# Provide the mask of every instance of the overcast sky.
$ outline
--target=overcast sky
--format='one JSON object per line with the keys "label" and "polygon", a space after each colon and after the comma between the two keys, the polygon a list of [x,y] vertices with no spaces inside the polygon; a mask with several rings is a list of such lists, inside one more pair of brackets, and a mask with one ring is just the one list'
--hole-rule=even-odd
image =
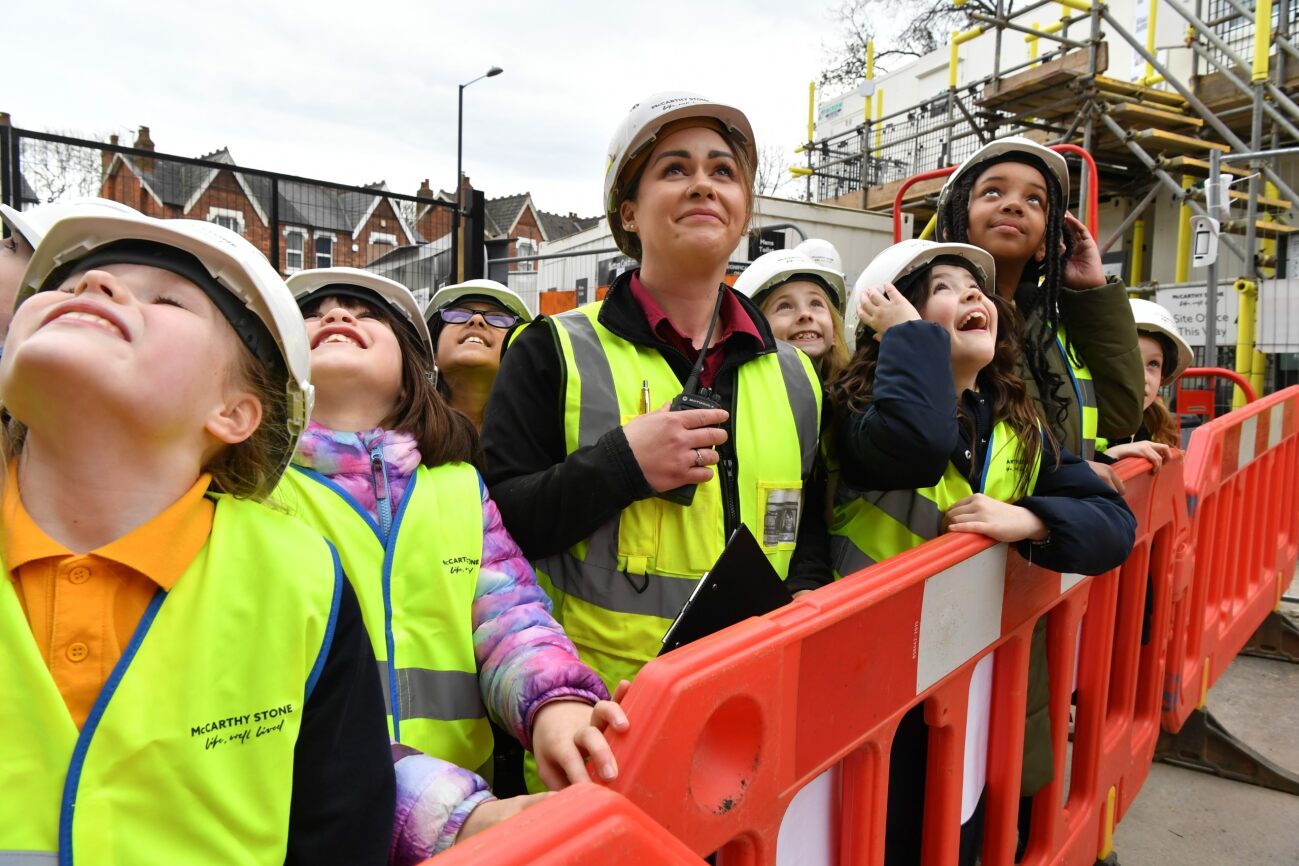
{"label": "overcast sky", "polygon": [[456,87],[498,64],[505,73],[466,89],[464,171],[490,198],[529,190],[541,209],[598,214],[606,149],[612,130],[633,102],[656,90],[689,89],[741,107],[751,118],[759,144],[778,143],[789,153],[805,136],[808,82],[817,77],[835,37],[834,0],[787,0],[521,3],[314,0],[310,2],[173,0],[70,1],[10,4],[2,15],[6,67],[0,105],[19,127],[93,134],[126,133],[146,124],[159,151],[196,156],[226,146],[240,164],[356,184],[385,180],[397,191],[413,193],[426,176],[435,188],[451,188],[455,174]]}

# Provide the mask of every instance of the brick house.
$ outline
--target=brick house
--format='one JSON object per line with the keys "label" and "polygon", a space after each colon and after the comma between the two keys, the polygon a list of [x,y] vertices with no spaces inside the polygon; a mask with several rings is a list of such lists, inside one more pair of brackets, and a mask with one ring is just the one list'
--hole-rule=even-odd
{"label": "brick house", "polygon": [[[573,213],[563,216],[542,211],[535,207],[530,193],[525,193],[488,200],[485,204],[485,233],[489,259],[507,258],[537,255],[542,241],[553,241],[589,227],[599,222],[599,218],[579,218]],[[537,269],[535,262],[514,262],[490,267],[489,277],[512,286],[528,283]]]}
{"label": "brick house", "polygon": [[[230,165],[229,170],[200,167],[165,160],[104,152],[101,194],[156,217],[201,219],[216,222],[238,232],[269,256],[271,249],[272,180],[266,177],[241,174],[228,150],[220,149],[201,158]],[[426,242],[404,217],[397,201],[381,194],[389,189],[383,181],[364,186],[377,194],[372,195],[298,181],[282,180],[277,183],[278,228],[280,239],[278,268],[283,275],[310,267],[345,266],[362,267],[398,247]],[[426,204],[421,215],[432,229],[443,214],[449,226],[449,212]],[[146,150],[155,149],[147,127],[141,127],[133,147]]]}

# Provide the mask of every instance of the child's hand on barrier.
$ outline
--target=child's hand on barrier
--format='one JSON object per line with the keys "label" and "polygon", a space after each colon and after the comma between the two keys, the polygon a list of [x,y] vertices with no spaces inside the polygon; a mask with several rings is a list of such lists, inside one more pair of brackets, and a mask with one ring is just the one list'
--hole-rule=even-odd
{"label": "child's hand on barrier", "polygon": [[629,722],[619,703],[630,684],[623,680],[615,691],[613,700],[599,702],[593,707],[583,702],[571,700],[553,701],[544,705],[536,714],[533,727],[533,752],[536,759],[539,778],[551,790],[559,790],[571,784],[591,781],[586,764],[591,763],[602,781],[613,781],[617,776],[617,766],[603,732],[610,727],[620,732],[628,730]]}
{"label": "child's hand on barrier", "polygon": [[1107,279],[1104,271],[1098,246],[1085,225],[1070,213],[1066,212],[1064,216],[1065,230],[1071,233],[1073,238],[1073,252],[1064,269],[1063,282],[1065,287],[1076,290],[1083,290],[1095,288],[1105,284]]}
{"label": "child's hand on barrier", "polygon": [[456,843],[461,842],[520,812],[529,807],[535,805],[551,795],[551,791],[536,794],[519,796],[499,800],[493,799],[482,803],[473,810],[465,821],[456,837]]}
{"label": "child's hand on barrier", "polygon": [[1153,471],[1157,473],[1165,461],[1171,459],[1173,450],[1169,445],[1150,441],[1141,441],[1112,446],[1105,452],[1107,456],[1117,460],[1129,457],[1139,457],[1152,463]]}
{"label": "child's hand on barrier", "polygon": [[1048,534],[1047,527],[1034,513],[1023,507],[1006,503],[983,494],[977,493],[959,501],[947,510],[944,519],[944,530],[954,532],[981,533],[1001,542],[1015,542],[1027,539],[1038,541],[1045,539]]}
{"label": "child's hand on barrier", "polygon": [[860,321],[873,330],[876,341],[880,340],[887,329],[895,325],[921,318],[913,305],[891,283],[887,283],[880,289],[870,288],[864,292],[858,304],[858,314]]}
{"label": "child's hand on barrier", "polygon": [[[1105,483],[1122,496],[1126,491],[1125,485],[1113,467],[1107,464],[1094,461],[1085,461],[1095,474]],[[1113,457],[1114,449],[1110,449],[1105,453]]]}

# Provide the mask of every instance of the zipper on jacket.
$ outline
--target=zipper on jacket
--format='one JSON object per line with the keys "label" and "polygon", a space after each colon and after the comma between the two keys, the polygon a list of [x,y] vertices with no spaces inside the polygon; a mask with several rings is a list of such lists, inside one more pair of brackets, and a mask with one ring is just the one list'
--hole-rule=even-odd
{"label": "zipper on jacket", "polygon": [[381,529],[385,538],[389,535],[392,521],[392,513],[388,482],[380,444],[370,450],[370,459],[376,498],[377,510]]}
{"label": "zipper on jacket", "polygon": [[721,476],[720,480],[723,505],[725,541],[729,540],[734,531],[738,528],[739,522],[737,511],[738,491],[736,457],[734,442],[735,420],[739,386],[737,374],[736,386],[732,391],[729,412],[727,441],[719,450]]}

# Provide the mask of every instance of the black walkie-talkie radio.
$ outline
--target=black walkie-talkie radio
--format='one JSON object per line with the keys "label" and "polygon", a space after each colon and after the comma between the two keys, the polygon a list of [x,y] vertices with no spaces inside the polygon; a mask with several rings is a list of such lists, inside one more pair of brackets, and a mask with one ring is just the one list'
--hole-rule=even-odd
{"label": "black walkie-talkie radio", "polygon": [[[715,396],[711,388],[699,388],[699,381],[707,352],[716,326],[718,322],[725,291],[719,287],[718,297],[710,324],[698,357],[680,394],[673,399],[670,406],[671,412],[699,409],[722,409],[720,401]],[[692,504],[697,485],[687,484],[656,494],[661,498],[679,505],[688,506]]]}

